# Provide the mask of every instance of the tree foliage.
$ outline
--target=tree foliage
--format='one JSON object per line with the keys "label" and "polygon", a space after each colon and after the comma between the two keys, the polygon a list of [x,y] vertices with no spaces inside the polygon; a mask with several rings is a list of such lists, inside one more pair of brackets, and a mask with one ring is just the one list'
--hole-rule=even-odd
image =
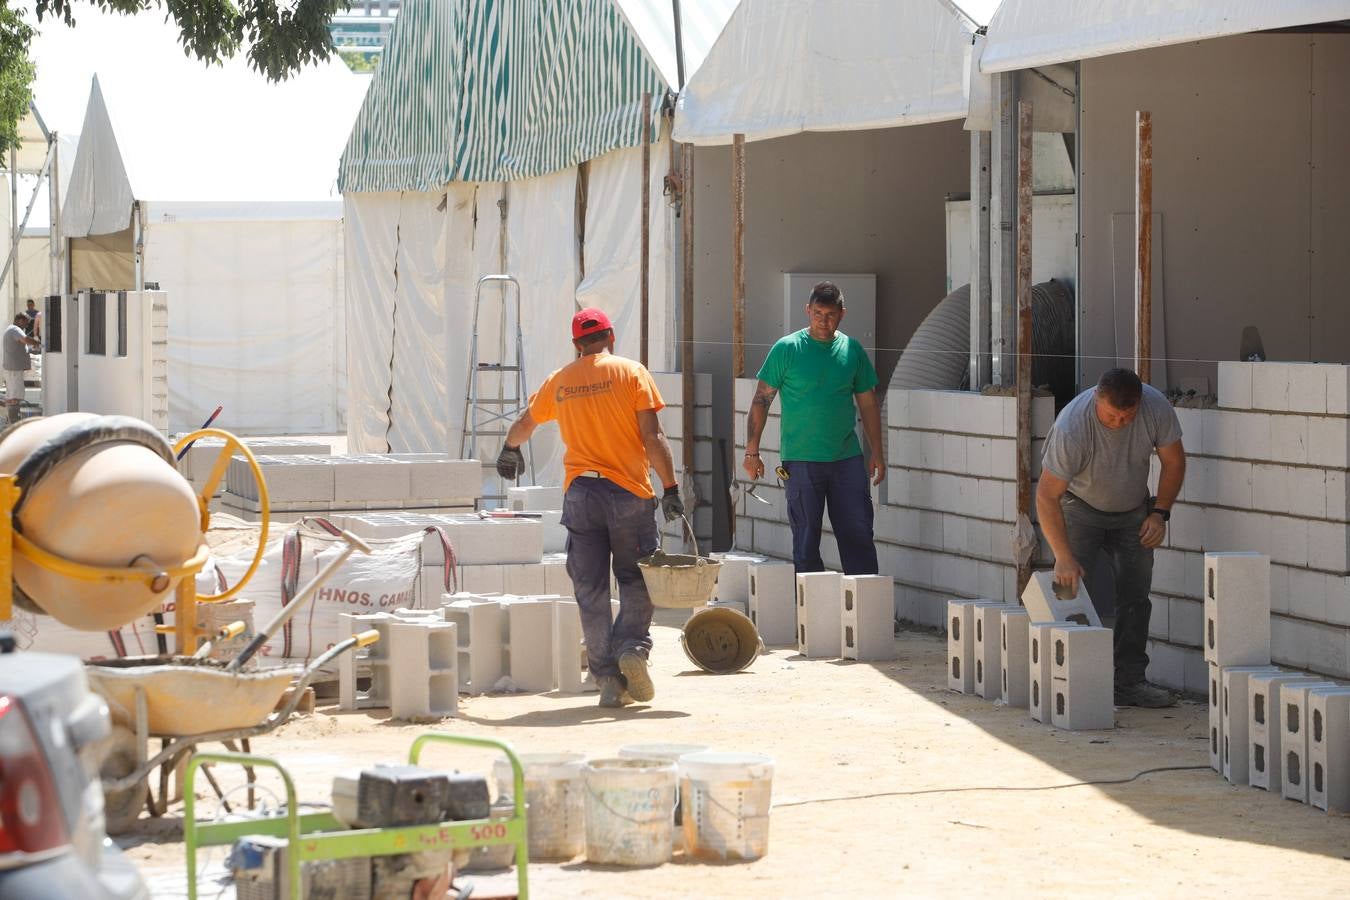
{"label": "tree foliage", "polygon": [[[35,0],[34,7],[38,21],[73,27],[78,26],[78,8],[82,5],[123,15],[152,14],[160,11],[177,25],[185,54],[214,65],[236,55],[244,46],[249,64],[270,81],[282,81],[308,64],[328,59],[334,51],[328,25],[334,14],[349,7],[349,0],[242,0],[238,5],[228,0]],[[0,154],[17,144],[17,125],[29,106],[35,68],[28,52],[33,30],[10,0],[0,0]]]}

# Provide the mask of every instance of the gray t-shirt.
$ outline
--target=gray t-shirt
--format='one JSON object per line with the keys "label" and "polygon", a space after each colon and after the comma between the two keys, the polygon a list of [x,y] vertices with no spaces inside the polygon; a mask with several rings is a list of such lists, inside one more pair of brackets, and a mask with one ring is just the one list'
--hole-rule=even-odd
{"label": "gray t-shirt", "polygon": [[1140,410],[1128,426],[1110,430],[1098,418],[1095,407],[1096,387],[1083,392],[1068,404],[1058,416],[1047,438],[1042,464],[1044,469],[1069,482],[1068,490],[1094,508],[1106,512],[1123,512],[1135,509],[1147,499],[1149,492],[1148,480],[1151,456],[1156,448],[1169,446],[1182,438],[1182,430],[1174,409],[1160,391],[1144,384]]}
{"label": "gray t-shirt", "polygon": [[3,333],[3,369],[7,371],[27,371],[30,367],[31,363],[23,329],[12,323]]}

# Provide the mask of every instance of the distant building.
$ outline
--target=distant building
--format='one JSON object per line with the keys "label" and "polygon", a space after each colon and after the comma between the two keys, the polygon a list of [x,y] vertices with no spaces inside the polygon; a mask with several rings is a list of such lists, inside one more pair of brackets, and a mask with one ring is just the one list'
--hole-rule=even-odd
{"label": "distant building", "polygon": [[373,69],[383,50],[395,17],[400,10],[401,0],[354,0],[347,12],[334,16],[329,25],[334,44],[350,67],[358,71],[368,71]]}

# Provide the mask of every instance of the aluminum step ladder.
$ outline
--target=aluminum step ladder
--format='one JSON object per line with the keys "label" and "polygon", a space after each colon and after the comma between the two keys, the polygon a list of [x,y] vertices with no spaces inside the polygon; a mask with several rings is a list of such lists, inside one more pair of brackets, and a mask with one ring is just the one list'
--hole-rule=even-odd
{"label": "aluminum step ladder", "polygon": [[[462,433],[461,459],[481,459],[486,482],[496,484],[496,493],[484,493],[480,500],[504,506],[507,496],[507,484],[496,473],[496,459],[511,423],[525,411],[528,402],[521,323],[521,289],[516,277],[504,274],[482,276],[475,285],[473,320]],[[480,325],[484,304],[483,289],[485,285],[500,286],[497,314],[499,344],[495,362],[484,362],[480,347]],[[526,460],[531,484],[535,481],[534,461],[527,443],[521,448]],[[514,327],[514,359],[508,356],[508,330]],[[508,315],[514,305],[514,316]]]}

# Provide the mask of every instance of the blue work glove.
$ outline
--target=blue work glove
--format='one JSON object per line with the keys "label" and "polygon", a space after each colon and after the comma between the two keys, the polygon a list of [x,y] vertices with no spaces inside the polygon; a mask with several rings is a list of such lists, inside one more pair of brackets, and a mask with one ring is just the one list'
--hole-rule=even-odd
{"label": "blue work glove", "polygon": [[496,469],[500,477],[507,480],[514,480],[523,470],[525,464],[523,455],[519,448],[504,444],[496,462]]}
{"label": "blue work glove", "polygon": [[679,488],[677,484],[665,488],[660,503],[665,520],[669,522],[679,518],[685,514],[685,507],[679,495]]}

